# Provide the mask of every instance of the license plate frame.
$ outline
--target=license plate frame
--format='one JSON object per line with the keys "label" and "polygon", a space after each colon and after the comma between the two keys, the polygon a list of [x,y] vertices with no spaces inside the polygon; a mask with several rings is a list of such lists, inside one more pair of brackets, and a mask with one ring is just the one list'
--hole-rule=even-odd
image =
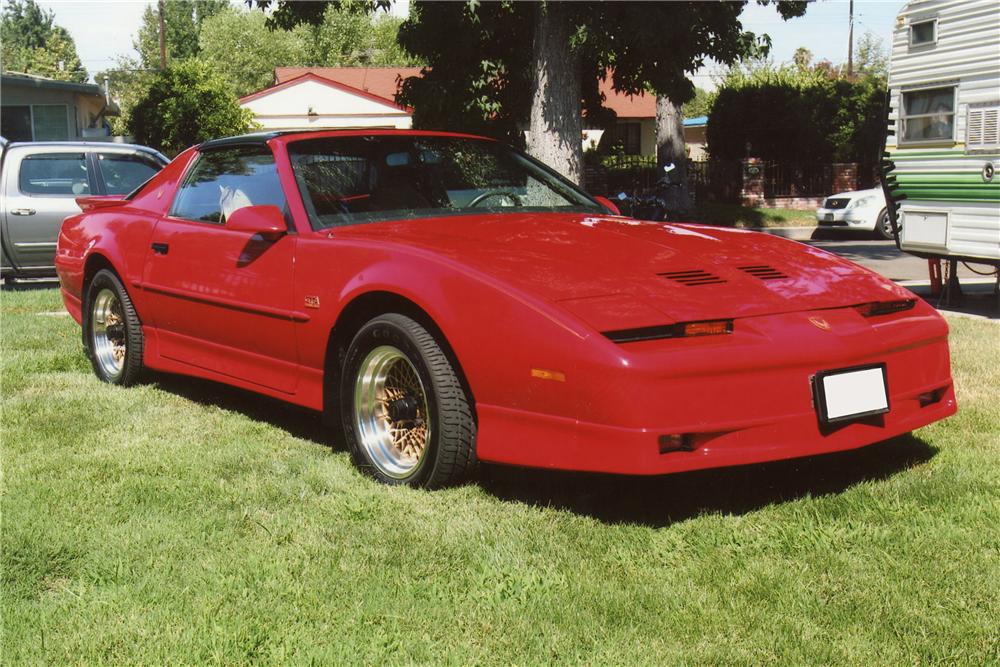
{"label": "license plate frame", "polygon": [[833,213],[825,213],[823,219],[826,222],[834,222],[835,217]]}
{"label": "license plate frame", "polygon": [[[825,424],[836,424],[884,414],[890,411],[889,392],[886,363],[877,363],[819,371],[812,378],[813,397],[816,411],[821,422]],[[881,377],[879,384],[873,371],[878,371]]]}

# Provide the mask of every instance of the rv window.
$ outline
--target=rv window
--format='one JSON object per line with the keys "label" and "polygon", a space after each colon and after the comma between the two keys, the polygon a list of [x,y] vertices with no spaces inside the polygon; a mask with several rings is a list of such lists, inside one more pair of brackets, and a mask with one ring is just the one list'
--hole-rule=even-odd
{"label": "rv window", "polygon": [[955,110],[954,98],[956,90],[952,87],[927,89],[902,93],[902,142],[937,142],[954,140]]}
{"label": "rv window", "polygon": [[911,24],[910,29],[910,46],[916,46],[934,43],[936,40],[936,19]]}

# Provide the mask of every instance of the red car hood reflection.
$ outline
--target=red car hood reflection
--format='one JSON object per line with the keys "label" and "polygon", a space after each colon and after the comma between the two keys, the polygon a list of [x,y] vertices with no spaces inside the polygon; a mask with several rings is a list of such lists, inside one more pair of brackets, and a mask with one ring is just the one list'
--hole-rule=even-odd
{"label": "red car hood reflection", "polygon": [[618,301],[654,311],[673,321],[745,317],[795,311],[841,307],[870,301],[906,298],[912,295],[874,273],[819,249],[766,234],[697,225],[679,225],[582,214],[510,214],[462,216],[370,224],[339,228],[333,234],[336,238],[390,241],[430,251],[549,301],[584,303],[591,300],[608,304]]}

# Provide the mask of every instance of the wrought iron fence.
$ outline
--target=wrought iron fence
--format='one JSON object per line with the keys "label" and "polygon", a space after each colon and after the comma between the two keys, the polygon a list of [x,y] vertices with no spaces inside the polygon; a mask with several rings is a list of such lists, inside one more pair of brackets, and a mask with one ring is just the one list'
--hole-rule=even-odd
{"label": "wrought iron fence", "polygon": [[764,162],[763,167],[763,184],[764,196],[768,198],[774,197],[793,196],[804,197],[829,195],[834,181],[833,164],[794,164],[771,162]]}

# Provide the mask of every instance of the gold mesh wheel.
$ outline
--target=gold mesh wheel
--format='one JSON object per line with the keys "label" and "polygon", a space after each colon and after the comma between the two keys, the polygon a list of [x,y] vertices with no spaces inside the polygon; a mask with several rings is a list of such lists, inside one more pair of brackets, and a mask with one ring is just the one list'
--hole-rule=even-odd
{"label": "gold mesh wheel", "polygon": [[355,383],[354,400],[354,417],[358,436],[372,463],[386,476],[396,479],[406,479],[418,471],[423,463],[430,444],[432,426],[424,386],[414,366],[403,352],[394,346],[382,345],[372,350],[361,363]]}

